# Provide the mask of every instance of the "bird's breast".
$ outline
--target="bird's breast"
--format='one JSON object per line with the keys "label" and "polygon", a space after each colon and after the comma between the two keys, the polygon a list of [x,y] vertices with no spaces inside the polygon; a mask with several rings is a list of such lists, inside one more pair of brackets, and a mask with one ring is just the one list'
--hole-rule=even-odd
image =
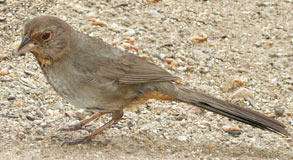
{"label": "bird's breast", "polygon": [[78,70],[74,69],[70,62],[65,62],[59,63],[59,62],[53,64],[49,66],[43,66],[42,68],[47,79],[50,84],[58,94],[72,104],[79,107],[86,108],[99,105],[99,102],[100,92],[98,88],[94,88],[90,86],[89,85],[86,81],[86,77],[84,73],[79,72]]}

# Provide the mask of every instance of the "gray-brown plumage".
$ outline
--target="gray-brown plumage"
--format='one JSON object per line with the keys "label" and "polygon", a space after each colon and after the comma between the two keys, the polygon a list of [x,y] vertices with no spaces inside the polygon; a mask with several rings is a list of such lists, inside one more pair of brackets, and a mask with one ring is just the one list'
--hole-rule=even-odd
{"label": "gray-brown plumage", "polygon": [[23,40],[18,50],[19,54],[23,54],[27,52],[32,52],[38,61],[48,81],[60,96],[66,99],[73,105],[84,108],[99,111],[92,118],[84,120],[75,125],[63,128],[61,130],[68,131],[80,129],[84,125],[94,119],[96,119],[106,113],[112,113],[112,120],[86,137],[75,141],[66,142],[70,144],[84,143],[87,142],[96,135],[120,120],[123,115],[123,109],[144,102],[149,99],[174,100],[185,102],[239,121],[261,129],[265,129],[277,133],[288,136],[289,134],[285,129],[284,125],[277,121],[260,113],[234,105],[228,102],[223,101],[197,91],[188,89],[176,83],[177,77],[175,77],[163,69],[139,57],[120,50],[104,42],[99,38],[93,38],[86,35],[75,30],[63,21],[55,17],[47,16],[40,16],[28,21],[24,27]]}

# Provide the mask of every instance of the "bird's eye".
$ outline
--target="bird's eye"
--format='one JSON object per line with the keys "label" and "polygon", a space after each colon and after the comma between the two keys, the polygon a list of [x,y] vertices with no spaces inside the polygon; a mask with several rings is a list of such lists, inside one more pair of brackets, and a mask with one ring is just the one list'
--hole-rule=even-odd
{"label": "bird's eye", "polygon": [[44,34],[41,35],[42,40],[46,41],[50,39],[52,34],[52,32],[50,31],[46,31],[42,33]]}

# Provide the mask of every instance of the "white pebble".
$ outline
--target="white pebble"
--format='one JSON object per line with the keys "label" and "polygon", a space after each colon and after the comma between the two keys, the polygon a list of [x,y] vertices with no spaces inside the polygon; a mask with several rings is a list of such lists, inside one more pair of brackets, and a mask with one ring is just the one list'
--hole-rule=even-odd
{"label": "white pebble", "polygon": [[187,137],[185,136],[177,136],[177,139],[180,141],[186,141],[187,139]]}
{"label": "white pebble", "polygon": [[196,56],[200,57],[209,58],[210,56],[206,54],[199,50],[195,49],[194,48],[193,52]]}

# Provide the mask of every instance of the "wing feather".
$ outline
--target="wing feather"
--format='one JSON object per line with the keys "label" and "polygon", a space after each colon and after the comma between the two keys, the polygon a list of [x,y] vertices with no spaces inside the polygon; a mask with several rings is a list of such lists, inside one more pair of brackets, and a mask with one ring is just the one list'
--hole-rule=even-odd
{"label": "wing feather", "polygon": [[[121,56],[119,59],[112,60],[114,59],[104,59],[104,61],[99,63],[100,69],[101,71],[100,71],[96,73],[101,73],[102,70],[103,75],[97,75],[100,76],[104,76],[104,77],[109,79],[118,81],[119,83],[126,84],[135,84],[153,82],[174,81],[178,80],[179,78],[172,75],[170,73],[163,69],[153,64],[148,62],[144,59],[135,55],[129,54]],[[110,62],[113,65],[109,65]],[[104,63],[104,65],[102,64],[100,63]]]}

